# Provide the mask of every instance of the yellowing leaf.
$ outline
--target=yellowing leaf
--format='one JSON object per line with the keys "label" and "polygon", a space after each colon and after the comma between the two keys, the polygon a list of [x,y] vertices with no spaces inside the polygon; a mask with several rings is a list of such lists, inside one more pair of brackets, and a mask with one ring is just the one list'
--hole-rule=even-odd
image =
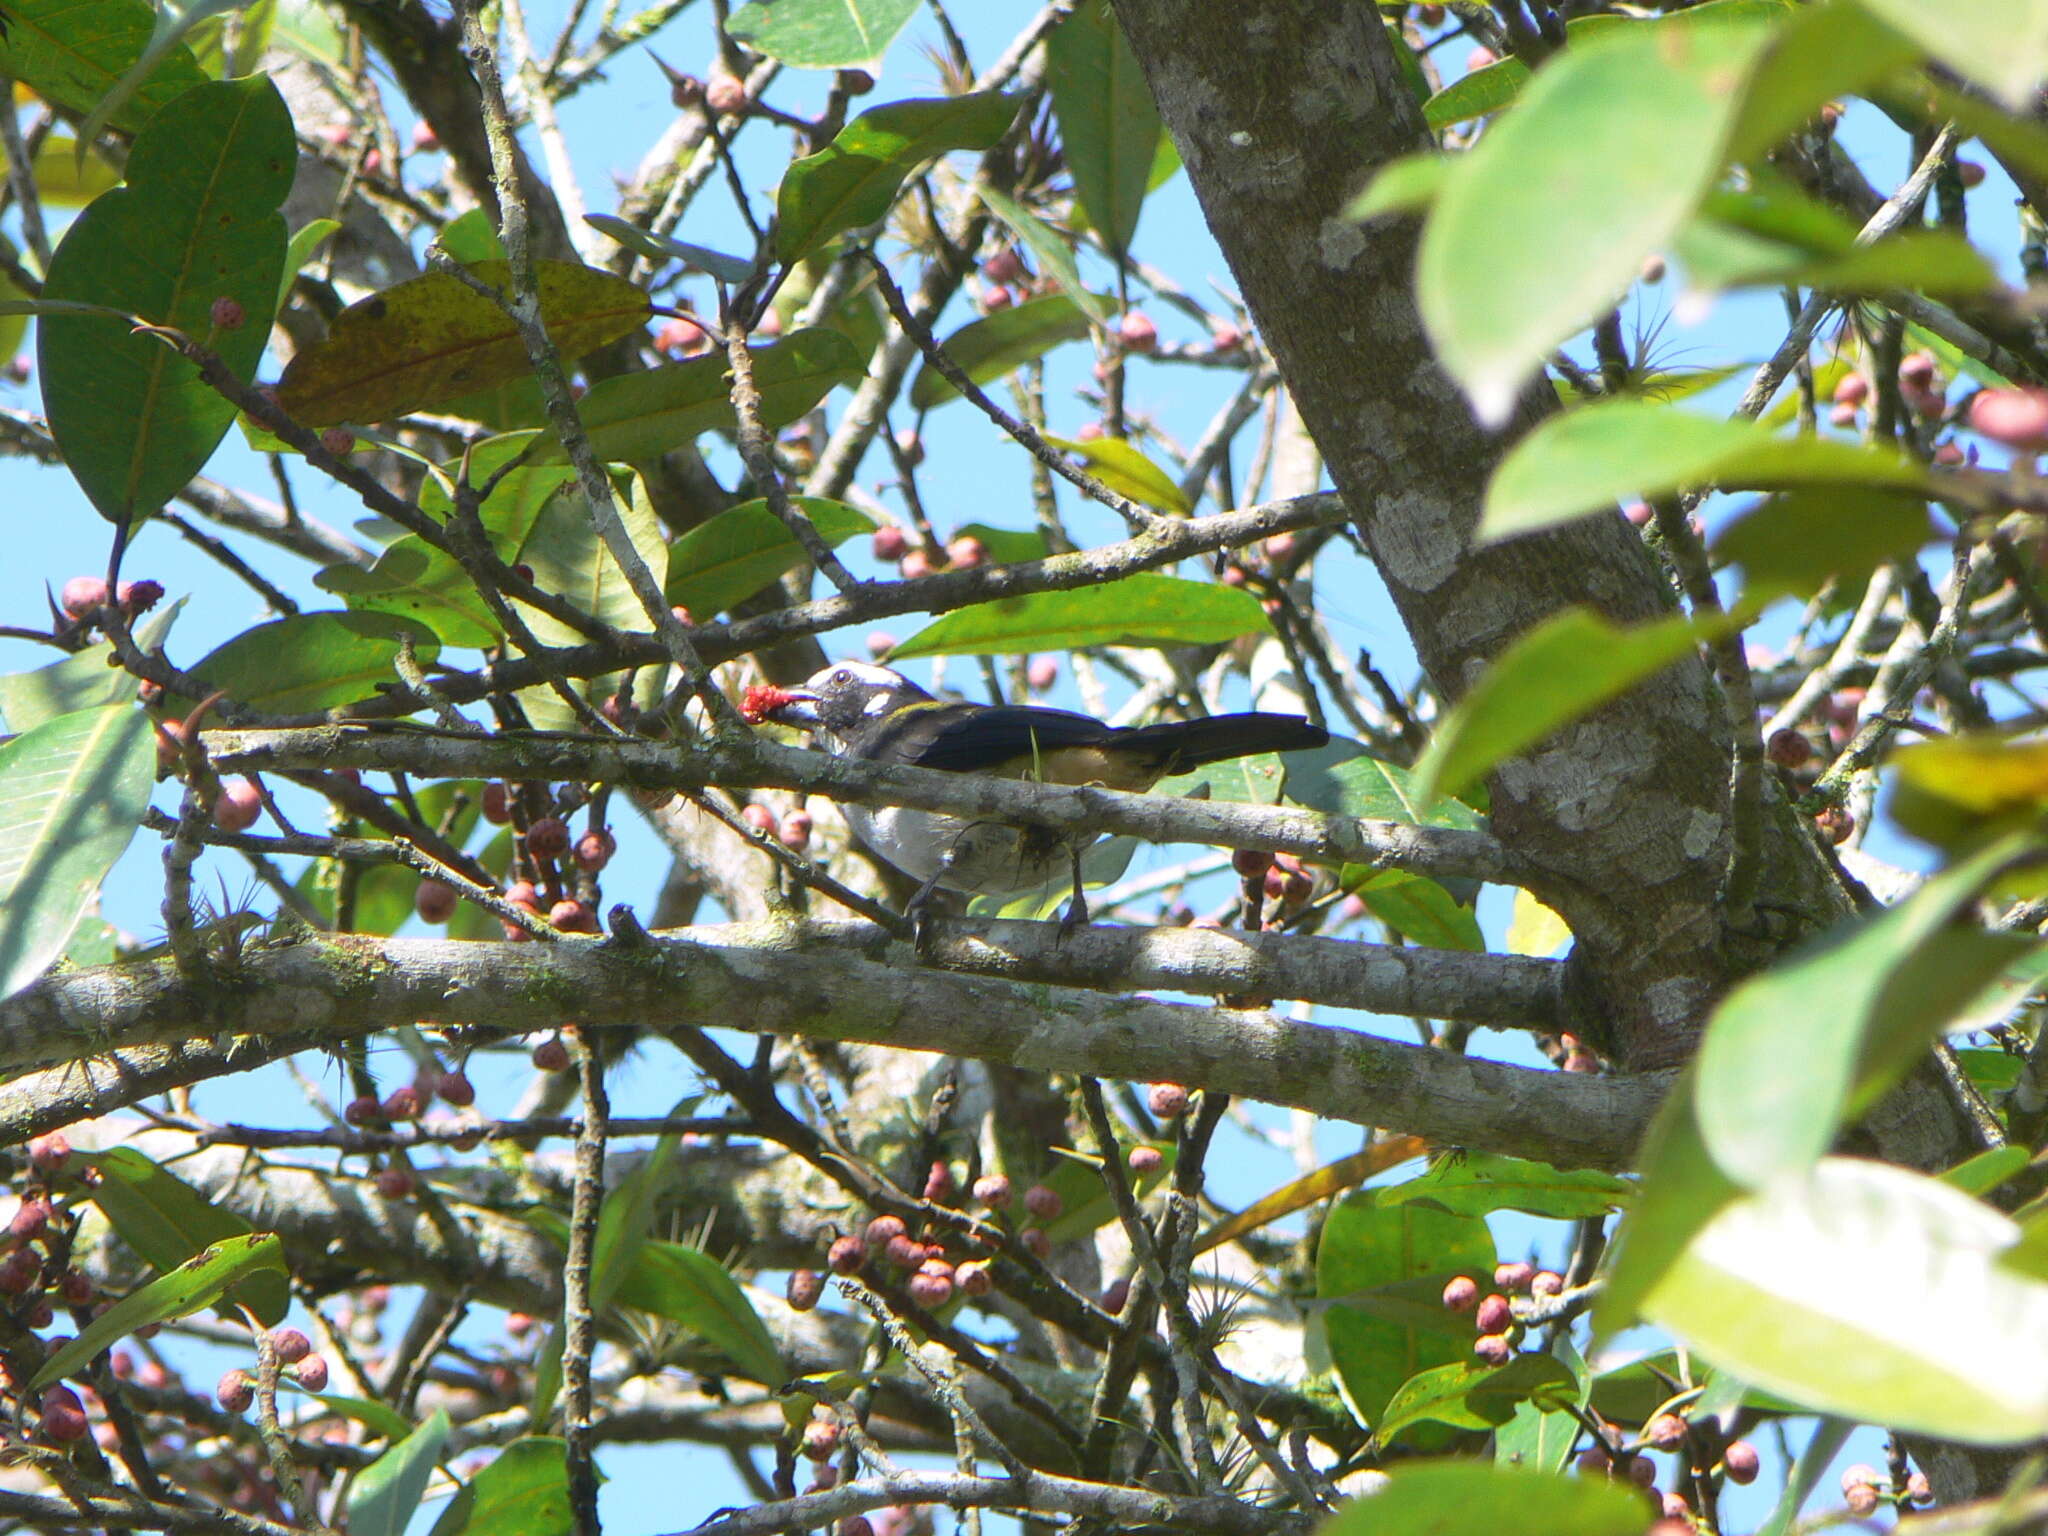
{"label": "yellowing leaf", "polygon": [[1571,941],[1571,930],[1558,914],[1526,890],[1518,890],[1507,935],[1508,950],[1516,954],[1541,957],[1553,956],[1559,948]]}
{"label": "yellowing leaf", "polygon": [[1133,445],[1121,439],[1107,438],[1084,441],[1047,437],[1047,443],[1082,459],[1097,479],[1117,493],[1145,505],[1177,515],[1188,515],[1192,505],[1169,474]]}

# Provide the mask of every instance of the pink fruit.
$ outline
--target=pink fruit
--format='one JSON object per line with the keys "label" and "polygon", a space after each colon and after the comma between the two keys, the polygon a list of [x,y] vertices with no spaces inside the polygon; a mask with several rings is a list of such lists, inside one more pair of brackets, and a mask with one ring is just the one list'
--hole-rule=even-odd
{"label": "pink fruit", "polygon": [[59,601],[64,612],[73,619],[82,619],[107,601],[108,588],[104,578],[85,576],[70,578],[63,586]]}
{"label": "pink fruit", "polygon": [[808,813],[799,809],[792,811],[782,818],[777,833],[779,841],[792,850],[800,852],[808,846],[813,828],[813,820]]}
{"label": "pink fruit", "polygon": [[1005,310],[1012,306],[1014,300],[1010,289],[1000,286],[989,286],[984,289],[979,300],[979,306],[983,313],[990,314]]}
{"label": "pink fruit", "polygon": [[311,1341],[302,1331],[295,1328],[283,1328],[272,1331],[271,1342],[280,1363],[287,1365],[295,1364],[307,1357],[312,1351]]}
{"label": "pink fruit", "polygon": [[1479,1295],[1476,1281],[1470,1277],[1461,1275],[1455,1277],[1446,1284],[1442,1293],[1442,1304],[1449,1311],[1460,1313],[1471,1310],[1478,1303]]}
{"label": "pink fruit", "polygon": [[1027,684],[1033,691],[1042,693],[1054,688],[1059,676],[1059,662],[1054,656],[1035,657],[1029,664],[1027,670]]}
{"label": "pink fruit", "polygon": [[1869,387],[1867,380],[1860,374],[1852,372],[1844,375],[1837,383],[1831,397],[1835,404],[1859,405],[1868,395]]}
{"label": "pink fruit", "polygon": [[1512,1313],[1509,1301],[1505,1295],[1496,1292],[1487,1294],[1479,1303],[1475,1315],[1476,1330],[1482,1334],[1492,1334],[1503,1333],[1512,1323]]}
{"label": "pink fruit", "polygon": [[219,330],[237,330],[245,323],[246,315],[244,308],[239,301],[229,296],[223,295],[215,299],[211,305],[209,318],[213,327]]}
{"label": "pink fruit", "polygon": [[2048,449],[2048,389],[2028,387],[2008,390],[1986,389],[1976,394],[1969,404],[1968,419],[1971,429],[1995,442],[2033,452]]}
{"label": "pink fruit", "polygon": [[1023,1202],[1026,1212],[1042,1221],[1050,1221],[1060,1215],[1063,1209],[1063,1200],[1056,1191],[1042,1184],[1034,1184],[1025,1191]]}
{"label": "pink fruit", "polygon": [[550,1072],[559,1072],[567,1070],[571,1063],[567,1046],[558,1038],[551,1038],[535,1048],[530,1057],[534,1066],[540,1070]]}
{"label": "pink fruit", "polygon": [[748,104],[744,83],[732,75],[721,72],[712,76],[705,88],[705,103],[712,111],[720,115],[729,116],[744,112]]}
{"label": "pink fruit", "polygon": [[526,839],[528,851],[537,859],[555,859],[567,852],[569,845],[569,828],[559,817],[545,816],[536,820],[529,826]]}
{"label": "pink fruit", "polygon": [[1157,1148],[1141,1144],[1131,1148],[1127,1155],[1127,1163],[1133,1173],[1142,1176],[1157,1172],[1164,1163],[1163,1153]]}
{"label": "pink fruit", "polygon": [[415,910],[422,920],[431,924],[445,924],[452,918],[459,905],[459,896],[454,887],[433,879],[422,879],[415,892]]}
{"label": "pink fruit", "polygon": [[1149,353],[1156,350],[1158,343],[1158,331],[1155,323],[1142,310],[1132,309],[1126,311],[1119,321],[1118,334],[1126,350],[1138,353]]}
{"label": "pink fruit", "polygon": [[245,1412],[254,1402],[254,1382],[245,1370],[237,1368],[225,1372],[216,1386],[216,1398],[222,1408],[231,1413]]}
{"label": "pink fruit", "polygon": [[242,778],[223,786],[213,808],[213,820],[222,830],[233,833],[243,833],[258,820],[262,813],[262,799],[257,787],[248,779]]}
{"label": "pink fruit", "polygon": [[325,1356],[312,1354],[300,1360],[294,1368],[294,1373],[300,1385],[310,1392],[320,1392],[327,1386],[329,1378],[329,1367]]}
{"label": "pink fruit", "polygon": [[793,1309],[800,1311],[809,1311],[816,1307],[823,1294],[823,1279],[816,1271],[806,1268],[791,1271],[786,1289],[786,1297]]}
{"label": "pink fruit", "polygon": [[388,1120],[394,1122],[403,1122],[417,1119],[421,1109],[420,1096],[414,1087],[407,1085],[395,1089],[384,1099],[380,1107],[382,1115]]}
{"label": "pink fruit", "polygon": [[893,524],[885,524],[874,531],[871,540],[871,552],[877,561],[883,563],[895,563],[902,560],[910,546],[908,537],[903,529]]}
{"label": "pink fruit", "polygon": [[1009,1205],[1013,1196],[1012,1183],[1006,1174],[986,1174],[975,1180],[971,1190],[975,1201],[986,1209],[1001,1210]]}
{"label": "pink fruit", "polygon": [[987,562],[988,555],[987,546],[978,538],[970,535],[956,538],[945,547],[949,565],[959,569],[973,569]]}
{"label": "pink fruit", "polygon": [[443,1073],[438,1080],[437,1090],[446,1103],[459,1108],[473,1104],[477,1093],[470,1080],[463,1073],[451,1071]]}
{"label": "pink fruit", "polygon": [[1019,253],[1013,247],[1005,247],[994,254],[982,266],[982,273],[993,284],[1002,285],[1018,282],[1028,275]]}
{"label": "pink fruit", "polygon": [[573,856],[578,867],[589,873],[599,872],[607,865],[616,851],[616,839],[609,830],[600,828],[588,831],[577,841]]}

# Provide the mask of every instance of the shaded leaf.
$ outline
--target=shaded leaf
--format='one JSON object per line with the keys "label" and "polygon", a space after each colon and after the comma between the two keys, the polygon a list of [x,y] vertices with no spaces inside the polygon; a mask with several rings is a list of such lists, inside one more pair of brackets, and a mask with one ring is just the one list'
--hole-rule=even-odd
{"label": "shaded leaf", "polygon": [[1099,645],[1164,646],[1213,643],[1264,630],[1267,620],[1256,598],[1242,590],[1147,573],[1086,588],[990,600],[948,613],[892,650],[891,659],[947,654],[1016,654]]}
{"label": "shaded leaf", "polygon": [[1449,1459],[1399,1465],[1386,1488],[1353,1502],[1319,1528],[1318,1536],[1496,1536],[1505,1531],[1569,1533],[1573,1536],[1640,1536],[1646,1524],[1646,1508],[1641,1492],[1623,1481],[1550,1474],[1468,1460]]}
{"label": "shaded leaf", "polygon": [[1157,781],[1152,792],[1183,797],[1209,798],[1230,803],[1272,805],[1279,803],[1286,778],[1288,758],[1276,753],[1261,753],[1217,762]]}
{"label": "shaded leaf", "polygon": [[[729,369],[723,354],[714,353],[682,363],[614,376],[595,383],[579,402],[579,412],[597,456],[613,463],[650,461],[708,430],[736,431],[736,419],[729,395]],[[823,326],[791,332],[776,344],[752,350],[756,382],[762,393],[762,424],[771,431],[804,415],[835,385],[856,383],[865,373],[865,359],[843,334]],[[534,462],[558,461],[567,457],[552,433],[540,435],[529,454]]]}
{"label": "shaded leaf", "polygon": [[1782,594],[1804,598],[1814,595],[1830,578],[1859,591],[1878,567],[1896,560],[1911,560],[1934,534],[1924,501],[1918,497],[1847,487],[1788,491],[1759,503],[1719,530],[1712,547],[1716,563],[1734,563],[1743,567],[1745,590],[1754,600]]}
{"label": "shaded leaf", "polygon": [[584,221],[607,235],[620,245],[657,261],[674,260],[707,273],[728,284],[743,283],[755,273],[758,265],[752,260],[732,256],[645,230],[625,219],[606,214],[585,214]]}
{"label": "shaded leaf", "polygon": [[[530,375],[527,353],[511,318],[500,305],[449,273],[437,272],[410,279],[349,306],[333,321],[326,339],[295,354],[276,389],[279,406],[305,426],[322,426],[347,421],[373,422],[440,405]],[[604,270],[570,262],[542,261],[535,263],[544,323],[566,362],[639,328],[651,313],[645,292]],[[510,291],[510,264],[486,260],[468,265],[469,272],[494,289]]]}
{"label": "shaded leaf", "polygon": [[[1054,277],[1063,292],[1097,324],[1107,324],[1110,317],[1109,304],[1082,284],[1075,256],[1067,238],[1006,193],[985,185],[976,185],[976,195],[1036,257],[1042,270]],[[1170,147],[1170,141],[1162,137],[1161,143]]]}
{"label": "shaded leaf", "polygon": [[731,36],[763,54],[795,67],[814,69],[841,68],[877,61],[917,9],[920,0],[753,0],[733,11],[725,27]]}
{"label": "shaded leaf", "polygon": [[1439,797],[1432,800],[1416,794],[1414,770],[1374,757],[1356,740],[1336,736],[1323,748],[1287,755],[1287,800],[1332,815],[1471,830],[1485,826],[1485,818],[1463,801]]}
{"label": "shaded leaf", "polygon": [[1862,0],[1864,7],[1912,39],[1934,57],[1990,90],[2017,114],[2030,105],[2035,89],[2048,74],[2048,5],[2039,0],[1972,0],[1971,4],[1956,7],[1936,0]]}
{"label": "shaded leaf", "polygon": [[574,1527],[566,1469],[566,1442],[556,1438],[527,1436],[514,1441],[458,1491],[437,1520],[428,1536],[564,1536]]}
{"label": "shaded leaf", "polygon": [[1729,1203],[1696,1235],[1643,1299],[1644,1316],[1738,1375],[1816,1411],[1974,1444],[2011,1444],[2048,1432],[2048,1287],[1999,1264],[2000,1255],[2017,1245],[2020,1230],[2010,1219],[1933,1179],[1885,1164],[1830,1157]]}
{"label": "shaded leaf", "polygon": [[435,1464],[439,1461],[451,1426],[446,1409],[438,1409],[411,1434],[391,1447],[357,1475],[347,1498],[347,1528],[351,1536],[402,1536],[421,1501]]}
{"label": "shaded leaf", "polygon": [[723,1352],[749,1379],[778,1388],[790,1375],[771,1338],[740,1286],[717,1260],[695,1248],[679,1243],[651,1239],[643,1245],[620,1284],[616,1303],[677,1321]]}
{"label": "shaded leaf", "polygon": [[[748,598],[809,559],[805,551],[763,499],[738,505],[710,518],[675,541],[669,548],[666,596],[701,621]],[[792,499],[828,545],[835,546],[874,529],[874,519],[843,503],[823,498],[797,497]]]}
{"label": "shaded leaf", "polygon": [[1492,1367],[1469,1361],[1454,1362],[1417,1373],[1396,1391],[1374,1433],[1381,1446],[1389,1443],[1405,1428],[1424,1421],[1444,1423],[1460,1429],[1489,1430],[1503,1426],[1514,1417],[1518,1406],[1529,1401],[1558,1403],[1575,1397],[1578,1384],[1569,1369],[1554,1357],[1536,1353],[1520,1353],[1502,1367]]}
{"label": "shaded leaf", "polygon": [[[58,106],[80,116],[91,111],[147,47],[155,26],[155,8],[141,0],[6,0],[7,30],[0,38],[0,73],[19,81]],[[124,132],[136,132],[172,100],[208,80],[189,50],[178,49],[167,55],[111,122]]]}
{"label": "shaded leaf", "polygon": [[1081,459],[1090,471],[1111,490],[1151,508],[1184,517],[1193,507],[1172,477],[1134,445],[1125,440],[1107,437],[1084,441],[1047,436],[1046,443]]}
{"label": "shaded leaf", "polygon": [[777,193],[776,254],[786,264],[818,250],[839,233],[873,224],[885,217],[905,179],[919,164],[959,149],[987,150],[1000,139],[1016,115],[1019,98],[994,91],[956,96],[907,100],[872,108],[850,121],[825,148],[790,165]]}
{"label": "shaded leaf", "polygon": [[1689,654],[1703,641],[1733,630],[1742,622],[1741,615],[1710,615],[1697,620],[1681,615],[1629,628],[1616,627],[1588,608],[1570,608],[1516,639],[1436,725],[1428,746],[1412,775],[1420,794],[1455,793],[1481,779],[1498,764],[1539,744],[1547,737]]}
{"label": "shaded leaf", "polygon": [[1542,1162],[1484,1153],[1468,1152],[1439,1158],[1430,1169],[1415,1179],[1377,1191],[1381,1205],[1421,1203],[1459,1215],[1483,1215],[1498,1210],[1514,1210],[1537,1216],[1563,1220],[1600,1217],[1629,1204],[1635,1187],[1618,1177],[1594,1170],[1561,1170]]}
{"label": "shaded leaf", "polygon": [[1640,401],[1620,400],[1550,417],[1515,445],[1489,483],[1479,538],[1502,539],[1608,510],[1630,496],[1648,497],[1711,486],[1723,489],[1776,489],[1807,486],[1934,492],[1940,482],[1921,466],[1882,449],[1815,437],[1781,437],[1754,423],[1711,418]]}
{"label": "shaded leaf", "polygon": [[[53,255],[42,297],[104,304],[204,339],[212,333],[211,310],[216,299],[233,298],[247,313],[244,326],[212,336],[213,348],[237,379],[250,380],[263,351],[283,265],[287,230],[277,211],[292,183],[297,156],[289,112],[268,77],[207,84],[181,94],[137,137],[127,165],[128,184],[102,195],[78,216]],[[74,476],[101,515],[120,525],[153,514],[201,469],[234,420],[235,410],[159,337],[137,334],[129,322],[89,314],[48,314],[38,327],[39,368],[52,431]]]}
{"label": "shaded leaf", "polygon": [[1080,208],[1111,254],[1118,257],[1128,250],[1148,191],[1163,129],[1150,87],[1106,0],[1084,0],[1052,33],[1047,42],[1046,79],[1060,128],[1061,144]]}
{"label": "shaded leaf", "polygon": [[188,1316],[219,1301],[232,1287],[260,1270],[286,1274],[281,1243],[275,1233],[251,1234],[223,1238],[209,1245],[187,1262],[139,1288],[94,1317],[78,1335],[48,1357],[29,1385],[36,1391],[85,1367],[99,1353],[141,1328]]}
{"label": "shaded leaf", "polygon": [[[1458,900],[1445,886],[1433,879],[1407,871],[1387,869],[1372,872],[1351,888],[1373,916],[1413,943],[1428,947],[1482,953],[1487,946],[1473,907]],[[1346,873],[1363,866],[1345,866]]]}
{"label": "shaded leaf", "polygon": [[189,670],[239,704],[266,712],[288,714],[325,710],[375,696],[378,683],[398,683],[395,667],[401,636],[411,635],[418,661],[427,665],[438,655],[439,643],[427,629],[383,613],[329,611],[303,614],[254,627],[219,647]]}
{"label": "shaded leaf", "polygon": [[[1084,339],[1089,333],[1089,316],[1065,295],[1055,294],[1036,298],[969,323],[944,340],[944,350],[975,383],[984,384],[1034,360],[1065,341]],[[910,403],[920,412],[959,397],[951,384],[926,362],[917,375],[910,390]]]}
{"label": "shaded leaf", "polygon": [[154,780],[155,750],[149,718],[133,705],[112,705],[58,716],[0,745],[0,997],[10,996],[32,982],[62,953],[112,866],[129,844],[146,808]]}
{"label": "shaded leaf", "polygon": [[[209,1246],[252,1235],[253,1227],[244,1217],[211,1201],[131,1146],[96,1152],[75,1152],[73,1156],[102,1175],[89,1194],[125,1245],[161,1274],[170,1274]],[[288,1307],[289,1293],[283,1276],[259,1269],[244,1277],[226,1296],[226,1306],[247,1305],[267,1327],[281,1321]]]}

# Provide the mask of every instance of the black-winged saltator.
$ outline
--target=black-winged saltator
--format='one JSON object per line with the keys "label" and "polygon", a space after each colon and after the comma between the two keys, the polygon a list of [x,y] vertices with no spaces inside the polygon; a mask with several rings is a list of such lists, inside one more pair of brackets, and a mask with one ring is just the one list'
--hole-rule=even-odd
{"label": "black-winged saltator", "polygon": [[[845,661],[819,671],[800,688],[774,690],[759,714],[778,723],[803,727],[835,755],[888,764],[1143,792],[1163,778],[1212,763],[1255,754],[1312,749],[1328,743],[1327,731],[1296,716],[1251,712],[1134,727],[1115,727],[1082,713],[1037,706],[997,706],[941,701],[890,668]],[[1045,828],[1022,829],[907,808],[847,804],[843,811],[859,840],[881,858],[923,884],[909,906],[915,920],[934,887],[972,894],[1010,895],[1041,889],[1071,871],[1073,896],[1061,926],[1069,929],[1087,920],[1079,857],[1094,835],[1075,842]]]}

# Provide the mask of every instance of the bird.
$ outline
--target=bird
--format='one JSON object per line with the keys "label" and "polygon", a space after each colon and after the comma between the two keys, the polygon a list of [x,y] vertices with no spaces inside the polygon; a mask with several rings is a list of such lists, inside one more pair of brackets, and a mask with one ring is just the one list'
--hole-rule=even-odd
{"label": "bird", "polygon": [[[823,668],[796,689],[764,685],[747,691],[742,714],[804,729],[835,756],[884,764],[1130,791],[1147,791],[1161,779],[1215,762],[1257,754],[1315,749],[1329,743],[1328,731],[1302,718],[1278,713],[1246,712],[1131,727],[1116,727],[1083,713],[1039,706],[942,701],[891,667],[844,660]],[[1002,896],[1042,889],[1059,874],[1071,872],[1073,893],[1059,927],[1064,937],[1088,920],[1080,857],[1095,835],[1073,838],[1048,828],[1017,828],[933,811],[848,804],[843,811],[857,838],[880,858],[922,884],[905,908],[920,944],[927,930],[925,908],[935,890]]]}

